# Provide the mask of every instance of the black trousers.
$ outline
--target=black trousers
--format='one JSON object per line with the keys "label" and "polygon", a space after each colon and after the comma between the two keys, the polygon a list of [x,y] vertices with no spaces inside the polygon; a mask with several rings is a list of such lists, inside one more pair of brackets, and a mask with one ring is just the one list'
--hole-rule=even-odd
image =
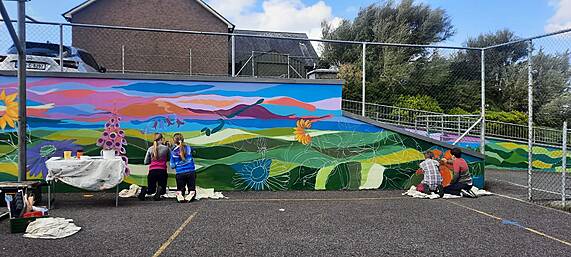
{"label": "black trousers", "polygon": [[159,195],[163,195],[166,193],[168,174],[167,175],[167,170],[157,169],[153,169],[155,170],[150,170],[147,177],[147,194],[153,194],[155,193],[157,188],[157,184],[161,187],[161,191],[157,193],[159,193]]}
{"label": "black trousers", "polygon": [[197,191],[195,190],[196,180],[196,173],[194,172],[185,172],[187,173],[176,174],[177,191],[181,191],[184,195],[186,190],[185,187],[190,191]]}
{"label": "black trousers", "polygon": [[460,191],[463,189],[468,190],[470,190],[472,186],[470,185],[458,182],[451,184],[448,186],[444,188],[444,193],[449,194],[456,195],[460,195]]}

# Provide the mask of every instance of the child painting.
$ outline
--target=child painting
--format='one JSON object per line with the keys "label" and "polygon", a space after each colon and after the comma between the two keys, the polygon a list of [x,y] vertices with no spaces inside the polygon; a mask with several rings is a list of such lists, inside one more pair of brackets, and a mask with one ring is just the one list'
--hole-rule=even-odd
{"label": "child painting", "polygon": [[[177,187],[176,198],[178,202],[189,202],[194,199],[196,192],[195,186],[196,180],[195,166],[192,154],[192,149],[189,145],[185,144],[183,135],[180,133],[175,133],[173,139],[175,146],[171,152],[170,164],[172,168],[176,170],[176,181]],[[188,190],[189,194],[186,194],[186,190]]]}

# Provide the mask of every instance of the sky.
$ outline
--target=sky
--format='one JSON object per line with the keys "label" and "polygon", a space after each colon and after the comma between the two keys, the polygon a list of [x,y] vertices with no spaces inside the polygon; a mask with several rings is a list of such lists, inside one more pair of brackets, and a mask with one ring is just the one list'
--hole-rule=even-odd
{"label": "sky", "polygon": [[[442,45],[463,45],[468,37],[474,37],[482,33],[491,32],[501,29],[507,28],[515,32],[519,37],[528,37],[571,27],[571,0],[416,0],[434,7],[444,9],[451,18],[456,31],[455,35]],[[361,8],[380,1],[368,0],[206,0],[211,6],[236,25],[237,29],[248,29],[299,32],[305,32],[312,38],[321,38],[320,23],[325,20],[334,26],[344,19],[353,19]],[[42,21],[65,22],[61,14],[83,2],[83,0],[31,0],[27,5],[27,13],[32,17]],[[16,2],[4,1],[13,20],[16,16]]]}

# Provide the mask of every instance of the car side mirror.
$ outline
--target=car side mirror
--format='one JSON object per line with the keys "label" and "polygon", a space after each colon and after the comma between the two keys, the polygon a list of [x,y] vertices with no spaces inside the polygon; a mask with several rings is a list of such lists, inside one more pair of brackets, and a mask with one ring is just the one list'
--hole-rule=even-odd
{"label": "car side mirror", "polygon": [[107,69],[104,67],[102,65],[99,69],[99,72],[104,73],[106,73]]}

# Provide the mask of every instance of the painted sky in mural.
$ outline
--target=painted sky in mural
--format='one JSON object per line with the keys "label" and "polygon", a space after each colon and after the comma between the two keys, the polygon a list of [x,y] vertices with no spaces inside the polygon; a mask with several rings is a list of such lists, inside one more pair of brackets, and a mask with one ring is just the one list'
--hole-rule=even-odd
{"label": "painted sky in mural", "polygon": [[[30,139],[28,152],[30,177],[42,178],[46,173],[44,161],[53,156],[59,156],[63,150],[82,150],[88,155],[98,155],[100,148],[97,144],[109,120],[116,116],[121,119],[120,128],[123,133],[122,142],[131,173],[126,182],[145,185],[147,168],[141,163],[154,132],[164,133],[168,138],[175,132],[182,132],[195,150],[199,186],[230,190],[251,190],[403,188],[420,179],[414,173],[422,156],[421,151],[432,149],[442,152],[446,150],[417,138],[410,137],[341,116],[341,85],[179,81],[59,78],[47,78],[31,77],[28,83],[28,106]],[[4,107],[2,119],[6,119],[0,146],[0,166],[9,174],[15,175],[14,123],[10,122],[14,109],[12,102],[18,89],[16,77],[0,76],[1,101]],[[472,157],[471,164],[480,172],[480,161]]]}

